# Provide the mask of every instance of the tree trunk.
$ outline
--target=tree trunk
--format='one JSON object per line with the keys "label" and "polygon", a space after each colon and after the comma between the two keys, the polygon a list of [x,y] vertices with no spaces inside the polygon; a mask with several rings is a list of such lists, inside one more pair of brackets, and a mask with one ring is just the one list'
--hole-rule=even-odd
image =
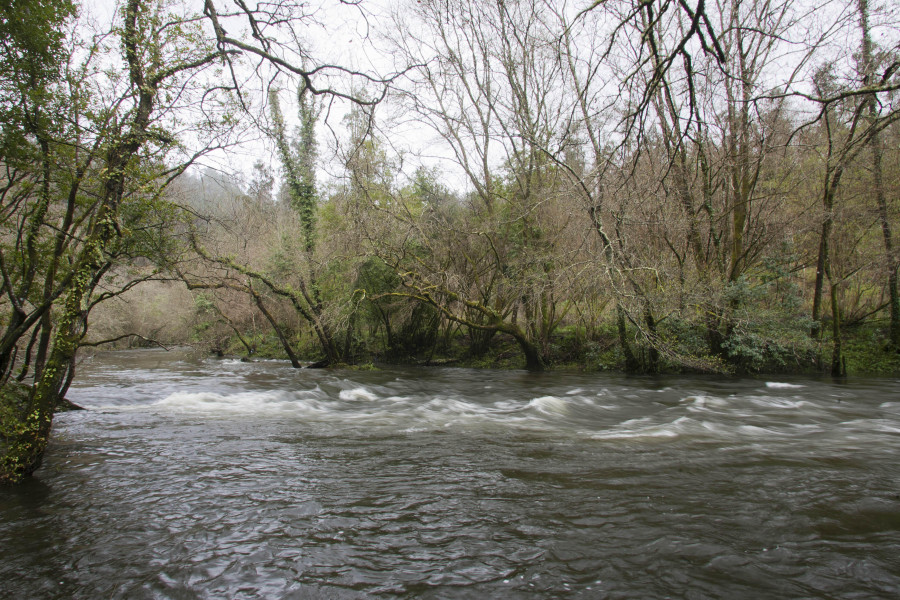
{"label": "tree trunk", "polygon": [[816,268],[816,276],[814,285],[813,300],[813,304],[811,317],[813,322],[810,334],[812,338],[818,338],[821,333],[821,309],[824,286],[824,281],[825,265],[828,259],[829,247],[828,241],[832,224],[830,218],[823,223],[820,235],[819,247]]}
{"label": "tree trunk", "polygon": [[831,374],[835,377],[846,377],[846,366],[842,351],[841,322],[841,316],[839,306],[839,286],[837,282],[832,282],[830,288],[830,294],[832,317],[832,328],[833,346],[831,370]]}
{"label": "tree trunk", "polygon": [[629,373],[635,373],[639,371],[639,364],[634,354],[627,338],[627,333],[625,313],[624,308],[617,302],[616,309],[616,316],[619,341],[625,360],[625,370]]}
{"label": "tree trunk", "polygon": [[657,347],[657,323],[649,304],[644,309],[644,318],[648,331],[649,336],[647,371],[648,373],[655,374],[659,372],[659,351]]}
{"label": "tree trunk", "polygon": [[835,175],[835,179],[829,181],[827,176],[823,202],[825,213],[820,235],[820,240],[816,266],[816,276],[814,288],[812,314],[813,324],[811,330],[811,336],[818,339],[821,334],[821,325],[822,303],[824,292],[824,284],[826,275],[830,275],[830,241],[834,220],[833,210],[835,193],[839,175]]}
{"label": "tree trunk", "polygon": [[277,336],[290,361],[293,368],[301,368],[302,366],[296,354],[272,315],[265,306],[260,295],[256,291],[251,288],[251,293],[259,310],[271,325]]}
{"label": "tree trunk", "polygon": [[526,359],[526,364],[525,368],[529,371],[536,372],[544,371],[546,368],[546,364],[543,358],[539,346],[531,341],[525,335],[520,332],[515,332],[509,331],[519,345]]}

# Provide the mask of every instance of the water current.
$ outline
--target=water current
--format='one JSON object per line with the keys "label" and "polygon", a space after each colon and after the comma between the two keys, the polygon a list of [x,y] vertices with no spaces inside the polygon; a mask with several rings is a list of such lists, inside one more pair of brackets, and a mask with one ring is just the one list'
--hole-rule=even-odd
{"label": "water current", "polygon": [[186,352],[131,351],[103,354],[83,363],[68,398],[89,410],[58,414],[44,466],[27,485],[0,490],[0,598],[47,598],[599,598],[900,598],[900,381],[882,379],[846,383],[809,379],[630,378],[597,374],[502,372],[458,369],[294,370],[284,363],[197,358]]}

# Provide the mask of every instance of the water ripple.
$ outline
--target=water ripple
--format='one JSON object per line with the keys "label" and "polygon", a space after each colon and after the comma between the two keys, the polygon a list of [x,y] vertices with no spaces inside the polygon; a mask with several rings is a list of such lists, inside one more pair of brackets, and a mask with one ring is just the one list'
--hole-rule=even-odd
{"label": "water ripple", "polygon": [[634,380],[575,375],[423,370],[363,373],[297,372],[279,363],[165,361],[156,353],[133,353],[86,365],[71,398],[95,409],[59,415],[46,466],[25,487],[0,490],[0,596],[18,598],[552,598],[778,597],[889,598],[900,589],[900,470],[896,382],[868,382],[858,388],[811,381],[762,386],[758,381],[684,380]]}

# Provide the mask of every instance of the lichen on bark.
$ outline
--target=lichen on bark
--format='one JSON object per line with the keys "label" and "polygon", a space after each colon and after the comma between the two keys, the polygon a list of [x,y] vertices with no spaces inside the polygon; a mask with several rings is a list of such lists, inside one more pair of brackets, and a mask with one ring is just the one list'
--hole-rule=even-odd
{"label": "lichen on bark", "polygon": [[37,469],[40,465],[46,443],[46,432],[49,432],[49,417],[34,407],[32,401],[32,389],[28,386],[13,382],[8,382],[0,388],[0,483],[17,483]]}

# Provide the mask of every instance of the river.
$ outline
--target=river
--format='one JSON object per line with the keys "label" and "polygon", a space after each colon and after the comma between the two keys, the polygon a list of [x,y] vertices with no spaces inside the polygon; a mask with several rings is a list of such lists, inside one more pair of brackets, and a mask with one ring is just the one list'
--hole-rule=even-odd
{"label": "river", "polygon": [[725,598],[900,598],[900,381],[892,379],[850,381],[785,378],[632,378],[602,374],[501,372],[460,369],[293,370],[284,362],[197,358],[186,352],[140,351],[103,353],[83,363],[68,397],[89,410],[58,414],[44,467],[24,486],[0,489],[0,598],[285,598]]}

